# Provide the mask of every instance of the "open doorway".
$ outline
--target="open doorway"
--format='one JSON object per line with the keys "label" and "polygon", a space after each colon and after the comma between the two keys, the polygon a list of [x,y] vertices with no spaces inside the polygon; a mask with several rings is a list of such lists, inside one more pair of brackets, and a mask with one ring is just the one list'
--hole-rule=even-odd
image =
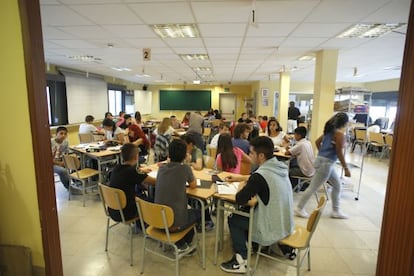
{"label": "open doorway", "polygon": [[229,121],[234,121],[235,119],[236,99],[236,95],[234,94],[219,94],[219,107],[221,111],[222,115],[222,117]]}

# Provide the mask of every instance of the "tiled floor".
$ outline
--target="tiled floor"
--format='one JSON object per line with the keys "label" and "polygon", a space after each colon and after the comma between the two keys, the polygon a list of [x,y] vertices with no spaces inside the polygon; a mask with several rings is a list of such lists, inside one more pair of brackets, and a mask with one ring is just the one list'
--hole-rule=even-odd
{"label": "tiled floor", "polygon": [[[344,190],[342,197],[342,210],[351,217],[347,220],[337,220],[329,218],[331,210],[331,204],[329,200],[312,241],[311,272],[303,269],[303,275],[374,275],[375,271],[387,176],[388,172],[388,161],[380,161],[376,158],[368,157],[365,161],[360,192],[359,201],[354,200],[356,193],[349,189]],[[80,196],[74,196],[70,202],[67,198],[67,192],[60,182],[56,182],[56,189],[64,275],[138,275],[140,267],[142,235],[134,235],[134,266],[129,266],[129,245],[127,237],[128,231],[126,227],[120,226],[116,233],[110,233],[108,252],[104,252],[106,220],[102,206],[98,196],[90,196],[86,202],[86,207],[82,207],[82,202]],[[207,266],[206,270],[201,269],[197,253],[192,257],[183,258],[180,262],[180,275],[228,275],[213,264],[214,246],[214,231],[207,233]],[[174,275],[175,271],[174,264],[149,254],[146,258],[146,263],[144,275]],[[255,275],[296,275],[295,268],[261,258],[258,269]],[[219,263],[230,258],[232,254],[228,231],[226,228],[224,251],[219,254]],[[357,191],[360,170],[354,167],[351,179],[346,179],[347,186],[353,186]],[[360,165],[360,154],[347,155],[350,162]],[[305,208],[310,212],[317,202],[313,198]],[[306,224],[306,219],[294,218],[298,224]],[[295,193],[294,198],[296,202],[301,195]]]}

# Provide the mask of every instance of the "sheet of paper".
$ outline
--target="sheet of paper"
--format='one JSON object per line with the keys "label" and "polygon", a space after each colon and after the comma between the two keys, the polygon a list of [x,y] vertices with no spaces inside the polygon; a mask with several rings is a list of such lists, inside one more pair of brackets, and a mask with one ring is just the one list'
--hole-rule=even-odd
{"label": "sheet of paper", "polygon": [[[197,187],[201,186],[201,182],[200,179],[196,179]],[[189,184],[190,183],[186,182],[186,186],[189,186]]]}
{"label": "sheet of paper", "polygon": [[157,171],[150,171],[152,172],[148,173],[148,176],[150,176],[154,178],[158,177],[157,176],[157,172],[159,171],[155,170]]}
{"label": "sheet of paper", "polygon": [[239,184],[241,184],[238,182],[217,182],[217,192],[220,194],[225,194],[234,195],[237,193]]}

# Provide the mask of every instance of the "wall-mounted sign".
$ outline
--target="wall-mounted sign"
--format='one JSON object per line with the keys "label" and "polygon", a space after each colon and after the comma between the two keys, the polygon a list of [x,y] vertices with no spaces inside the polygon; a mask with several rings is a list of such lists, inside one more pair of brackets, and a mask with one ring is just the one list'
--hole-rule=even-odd
{"label": "wall-mounted sign", "polygon": [[150,61],[151,59],[151,49],[149,48],[144,48],[143,51],[143,60],[146,61]]}

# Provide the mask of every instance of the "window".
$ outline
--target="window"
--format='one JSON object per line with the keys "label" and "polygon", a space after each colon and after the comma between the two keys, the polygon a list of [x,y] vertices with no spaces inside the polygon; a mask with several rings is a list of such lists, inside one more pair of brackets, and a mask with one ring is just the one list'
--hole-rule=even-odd
{"label": "window", "polygon": [[112,113],[115,117],[118,115],[120,111],[124,111],[128,114],[132,114],[135,112],[134,97],[134,90],[126,90],[126,87],[118,85],[112,84],[108,84],[108,111]]}
{"label": "window", "polygon": [[66,85],[63,76],[58,75],[51,78],[48,77],[47,81],[46,92],[47,99],[48,103],[48,111],[49,125],[54,126],[60,125],[64,125],[68,124],[67,102],[66,91]]}
{"label": "window", "polygon": [[122,108],[122,92],[124,91],[116,90],[108,90],[108,96],[109,112],[111,112],[115,117],[120,111],[124,110]]}

